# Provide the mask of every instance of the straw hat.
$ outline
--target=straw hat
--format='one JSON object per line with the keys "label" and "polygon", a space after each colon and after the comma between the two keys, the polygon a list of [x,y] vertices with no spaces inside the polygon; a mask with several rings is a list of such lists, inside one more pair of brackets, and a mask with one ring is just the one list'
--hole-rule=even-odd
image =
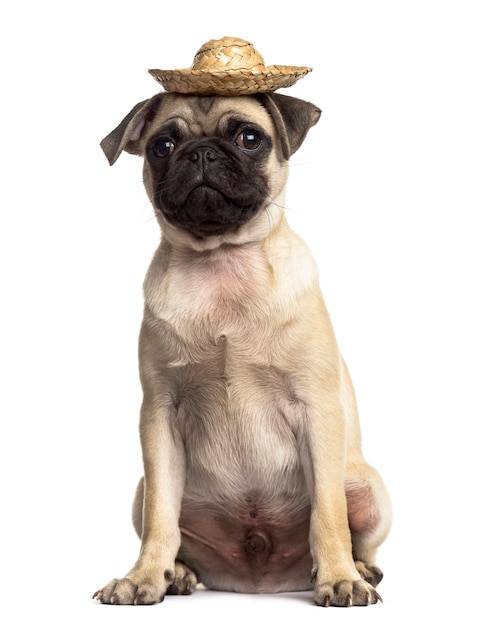
{"label": "straw hat", "polygon": [[271,92],[283,87],[288,87],[307,74],[313,68],[288,66],[265,66],[263,58],[250,42],[232,37],[224,37],[218,40],[211,40],[201,46],[196,54],[191,68],[186,69],[166,70],[153,69],[147,71],[169,92],[199,95],[222,95],[226,96],[247,95],[256,93]]}

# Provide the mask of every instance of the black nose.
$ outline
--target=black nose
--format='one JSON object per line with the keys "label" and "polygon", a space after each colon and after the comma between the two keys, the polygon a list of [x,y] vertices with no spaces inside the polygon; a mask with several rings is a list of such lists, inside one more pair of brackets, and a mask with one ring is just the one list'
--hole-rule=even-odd
{"label": "black nose", "polygon": [[190,160],[194,162],[199,162],[204,165],[217,160],[217,156],[216,152],[212,147],[208,146],[199,146],[198,148],[194,149],[190,155]]}

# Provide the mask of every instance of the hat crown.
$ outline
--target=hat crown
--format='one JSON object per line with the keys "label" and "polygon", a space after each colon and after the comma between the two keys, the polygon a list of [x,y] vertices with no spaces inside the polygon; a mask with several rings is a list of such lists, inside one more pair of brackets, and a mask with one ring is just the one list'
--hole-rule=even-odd
{"label": "hat crown", "polygon": [[206,71],[215,72],[219,71],[222,72],[229,70],[248,70],[255,73],[265,71],[265,66],[263,58],[250,42],[239,38],[227,37],[220,39],[211,39],[200,47],[195,56],[191,69],[196,72]]}

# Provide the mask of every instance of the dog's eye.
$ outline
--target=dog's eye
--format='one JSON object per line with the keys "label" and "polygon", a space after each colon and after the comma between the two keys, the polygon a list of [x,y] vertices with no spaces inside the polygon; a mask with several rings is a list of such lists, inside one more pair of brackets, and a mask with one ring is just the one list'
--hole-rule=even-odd
{"label": "dog's eye", "polygon": [[153,145],[152,150],[155,156],[161,158],[165,158],[171,155],[175,147],[174,142],[170,138],[164,137],[160,137],[162,138],[157,139]]}
{"label": "dog's eye", "polygon": [[239,134],[236,138],[235,143],[237,146],[245,150],[255,150],[260,147],[262,141],[262,137],[258,132],[253,129],[247,129],[239,133]]}

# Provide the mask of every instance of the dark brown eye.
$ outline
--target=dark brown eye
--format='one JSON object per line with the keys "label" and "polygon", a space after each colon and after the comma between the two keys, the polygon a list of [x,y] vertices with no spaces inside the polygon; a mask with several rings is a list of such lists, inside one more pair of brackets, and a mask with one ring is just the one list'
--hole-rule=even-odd
{"label": "dark brown eye", "polygon": [[239,133],[234,143],[239,147],[245,150],[255,150],[259,148],[262,143],[262,137],[256,130],[252,129],[247,129]]}
{"label": "dark brown eye", "polygon": [[161,137],[153,144],[152,149],[154,155],[159,158],[165,158],[171,155],[175,147],[174,142],[169,138],[165,137]]}

